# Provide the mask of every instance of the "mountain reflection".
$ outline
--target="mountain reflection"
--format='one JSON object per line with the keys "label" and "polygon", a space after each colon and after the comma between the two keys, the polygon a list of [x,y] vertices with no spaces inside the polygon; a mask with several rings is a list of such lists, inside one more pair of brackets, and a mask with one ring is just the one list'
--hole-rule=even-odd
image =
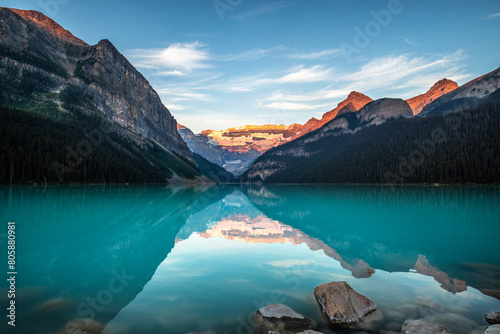
{"label": "mountain reflection", "polygon": [[457,279],[451,279],[447,274],[432,266],[424,255],[419,255],[418,259],[413,269],[416,272],[420,274],[433,277],[437,282],[441,283],[441,287],[446,290],[450,292],[455,293],[461,292],[467,290],[467,285],[464,281]]}
{"label": "mountain reflection", "polygon": [[264,187],[249,187],[243,189],[255,206],[268,217],[299,230],[313,238],[318,238],[337,253],[342,260],[354,266],[360,260],[369,267],[390,272],[406,272],[411,269],[417,273],[433,277],[445,290],[455,293],[466,290],[467,285],[476,287],[484,293],[500,299],[500,255],[495,234],[490,232],[497,228],[500,217],[500,192],[498,188],[490,187],[471,188],[465,187],[397,187],[393,189],[382,186],[268,186]]}
{"label": "mountain reflection", "polygon": [[309,237],[308,235],[298,230],[271,219],[262,214],[253,219],[244,214],[240,214],[235,216],[230,216],[222,219],[217,225],[213,225],[205,231],[200,233],[200,236],[204,238],[213,238],[215,237],[250,243],[279,243],[283,244],[288,242],[294,245],[306,244],[309,249],[313,251],[317,251],[322,250],[328,256],[340,262],[341,266],[345,269],[351,271],[353,276],[357,278],[366,278],[371,276],[375,271],[367,263],[362,260],[356,260],[354,265],[345,262],[337,252],[319,239]]}

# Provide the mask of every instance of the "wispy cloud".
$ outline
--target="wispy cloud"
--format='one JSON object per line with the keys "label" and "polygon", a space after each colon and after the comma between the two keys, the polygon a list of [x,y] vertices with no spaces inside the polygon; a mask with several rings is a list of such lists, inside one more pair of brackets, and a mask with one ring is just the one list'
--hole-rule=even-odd
{"label": "wispy cloud", "polygon": [[[394,97],[407,98],[412,97],[414,92],[420,94],[429,89],[431,85],[440,79],[446,77],[452,80],[462,80],[470,77],[461,66],[461,62],[465,57],[463,51],[460,50],[452,54],[421,57],[415,57],[410,54],[396,55],[372,59],[364,64],[357,70],[350,72],[335,71],[335,75],[331,75],[328,86],[319,89],[315,87],[308,87],[306,91],[298,92],[284,93],[282,88],[262,100],[267,102],[262,105],[268,107],[285,108],[289,110],[294,110],[303,104],[304,110],[315,109],[329,103],[331,107],[344,98],[353,90],[360,91],[365,93],[376,92],[377,96],[370,96],[374,98],[384,97],[388,93]],[[319,103],[319,101],[336,101],[332,102]]]}
{"label": "wispy cloud", "polygon": [[283,46],[279,45],[272,48],[263,49],[259,47],[250,50],[246,50],[235,54],[224,55],[216,57],[217,60],[224,61],[241,61],[258,60],[270,55],[276,51],[284,51],[288,49]]}
{"label": "wispy cloud", "polygon": [[403,40],[408,44],[414,46],[416,45],[416,43],[408,38],[404,38]]}
{"label": "wispy cloud", "polygon": [[500,18],[500,12],[496,13],[492,13],[485,16],[481,17],[481,19],[489,19],[489,20],[493,19]]}
{"label": "wispy cloud", "polygon": [[289,55],[290,58],[301,59],[308,59],[312,60],[329,57],[333,56],[342,55],[342,49],[327,49],[321,51],[309,53],[305,53],[295,54]]}
{"label": "wispy cloud", "polygon": [[207,49],[207,45],[197,42],[190,43],[175,43],[163,49],[140,49],[130,50],[127,54],[128,58],[139,68],[156,69],[164,70],[165,75],[181,75],[185,72],[190,72],[196,69],[205,69],[213,67],[208,62],[212,57]]}
{"label": "wispy cloud", "polygon": [[410,54],[406,54],[395,56],[394,55],[373,59],[362,66],[360,70],[342,75],[338,76],[337,80],[343,82],[347,82],[349,86],[355,89],[367,90],[372,89],[379,89],[387,91],[392,91],[394,87],[403,84],[410,79],[423,75],[432,73],[436,76],[442,76],[444,72],[453,73],[460,73],[462,69],[461,62],[464,58],[464,54],[462,50],[458,50],[457,52],[450,54],[434,56],[420,57],[415,57]]}
{"label": "wispy cloud", "polygon": [[[396,53],[382,57],[373,58],[347,68],[336,65],[335,57],[339,51],[333,48],[304,53],[290,52],[289,48],[280,45],[272,48],[255,48],[231,54],[219,54],[212,52],[208,45],[200,42],[173,43],[166,48],[128,51],[127,55],[133,64],[147,76],[168,108],[188,126],[201,130],[205,126],[217,124],[222,128],[222,123],[233,126],[247,122],[271,123],[276,119],[281,123],[302,122],[304,117],[319,116],[332,108],[354,90],[362,92],[373,98],[390,97],[409,98],[427,91],[437,81],[445,77],[457,81],[471,78],[463,66],[465,55],[461,49],[454,53],[417,55],[410,53],[402,54]],[[240,66],[239,62],[258,60],[265,57],[269,58],[266,67]],[[239,102],[238,113],[234,112],[234,104]],[[296,66],[298,59],[303,63]],[[210,112],[210,108],[219,110]]]}
{"label": "wispy cloud", "polygon": [[286,102],[274,102],[266,104],[261,104],[262,107],[273,109],[286,110],[294,111],[303,110],[312,110],[320,108],[326,108],[330,105],[329,104],[325,104],[315,105],[302,103]]}
{"label": "wispy cloud", "polygon": [[331,80],[332,68],[326,68],[322,65],[317,65],[310,67],[305,67],[302,65],[296,68],[291,72],[279,78],[273,79],[267,79],[271,83],[304,83],[317,82]]}
{"label": "wispy cloud", "polygon": [[244,20],[253,18],[272,13],[284,8],[289,7],[295,3],[288,1],[275,1],[271,3],[264,4],[254,9],[248,11],[244,13],[231,15],[229,19],[236,20]]}
{"label": "wispy cloud", "polygon": [[258,75],[241,77],[229,80],[223,83],[223,87],[217,86],[229,91],[238,92],[248,92],[272,85],[301,84],[305,84],[317,82],[323,82],[331,80],[333,73],[333,68],[327,68],[323,65],[316,65],[309,67],[303,65],[299,65],[285,71],[285,73],[278,76],[273,77],[262,74]]}
{"label": "wispy cloud", "polygon": [[188,101],[192,101],[211,102],[214,100],[212,95],[210,94],[197,92],[196,88],[193,89],[188,87],[180,87],[176,86],[174,87],[169,87],[157,89],[158,94],[162,96],[167,96],[169,101],[173,102]]}

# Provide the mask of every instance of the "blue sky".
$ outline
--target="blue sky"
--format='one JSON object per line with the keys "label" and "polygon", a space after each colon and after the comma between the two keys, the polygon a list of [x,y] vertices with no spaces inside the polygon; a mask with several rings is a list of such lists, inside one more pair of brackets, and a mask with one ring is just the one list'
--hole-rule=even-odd
{"label": "blue sky", "polygon": [[389,0],[378,1],[326,0],[173,0],[131,2],[111,0],[102,1],[88,0],[2,0],[2,6],[42,11],[89,44],[95,44],[102,39],[109,39],[148,79],[177,120],[197,132],[206,129],[221,129],[248,124],[280,124],[303,123],[311,117],[318,117],[332,109],[353,90],[361,91],[374,99],[385,97],[409,98],[424,92],[435,82],[445,77],[456,81],[460,84],[500,67],[500,0],[463,1]]}

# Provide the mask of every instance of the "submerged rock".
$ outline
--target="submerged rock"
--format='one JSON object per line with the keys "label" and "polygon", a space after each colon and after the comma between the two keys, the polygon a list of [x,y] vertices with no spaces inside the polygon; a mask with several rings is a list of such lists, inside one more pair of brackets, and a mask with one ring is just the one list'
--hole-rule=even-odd
{"label": "submerged rock", "polygon": [[58,334],[100,334],[104,329],[106,327],[102,324],[92,319],[88,318],[82,318],[80,319],[76,319],[71,321],[66,324],[64,328],[59,331]]}
{"label": "submerged rock", "polygon": [[256,311],[254,318],[255,320],[255,327],[256,333],[278,332],[282,334],[295,334],[307,330],[316,328],[316,323],[312,320],[296,312],[292,309],[282,304],[271,304]]}
{"label": "submerged rock", "polygon": [[383,318],[382,313],[374,302],[352,289],[347,282],[337,282],[325,283],[315,288],[314,294],[324,317],[328,325],[334,329],[343,328],[374,329]]}
{"label": "submerged rock", "polygon": [[488,323],[493,325],[496,324],[500,324],[500,311],[494,311],[496,312],[491,312],[485,315],[485,319]]}
{"label": "submerged rock", "polygon": [[403,325],[401,332],[404,334],[453,334],[450,330],[442,325],[429,323],[421,320],[406,320]]}
{"label": "submerged rock", "polygon": [[499,324],[495,324],[495,325],[488,326],[484,331],[483,334],[500,334],[500,326]]}

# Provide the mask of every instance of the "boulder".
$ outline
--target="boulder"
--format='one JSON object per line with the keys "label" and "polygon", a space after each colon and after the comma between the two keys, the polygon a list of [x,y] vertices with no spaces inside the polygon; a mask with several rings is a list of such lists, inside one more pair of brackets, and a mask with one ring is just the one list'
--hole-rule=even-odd
{"label": "boulder", "polygon": [[404,334],[453,334],[450,330],[442,325],[429,323],[421,320],[406,320],[403,325],[401,331]]}
{"label": "boulder", "polygon": [[278,332],[282,334],[295,334],[307,330],[316,328],[316,323],[312,320],[296,312],[292,309],[282,304],[272,304],[261,308],[254,314],[255,324],[255,329],[256,333]]}
{"label": "boulder", "polygon": [[485,319],[488,323],[493,325],[496,324],[500,324],[500,311],[494,311],[496,312],[491,312],[485,315]]}
{"label": "boulder", "polygon": [[337,282],[325,283],[315,288],[314,294],[327,324],[334,329],[348,328],[373,330],[383,320],[383,316],[377,305],[372,301],[352,289],[347,282]]}
{"label": "boulder", "polygon": [[495,325],[488,326],[483,332],[483,334],[500,334],[500,326],[499,324],[495,324]]}

